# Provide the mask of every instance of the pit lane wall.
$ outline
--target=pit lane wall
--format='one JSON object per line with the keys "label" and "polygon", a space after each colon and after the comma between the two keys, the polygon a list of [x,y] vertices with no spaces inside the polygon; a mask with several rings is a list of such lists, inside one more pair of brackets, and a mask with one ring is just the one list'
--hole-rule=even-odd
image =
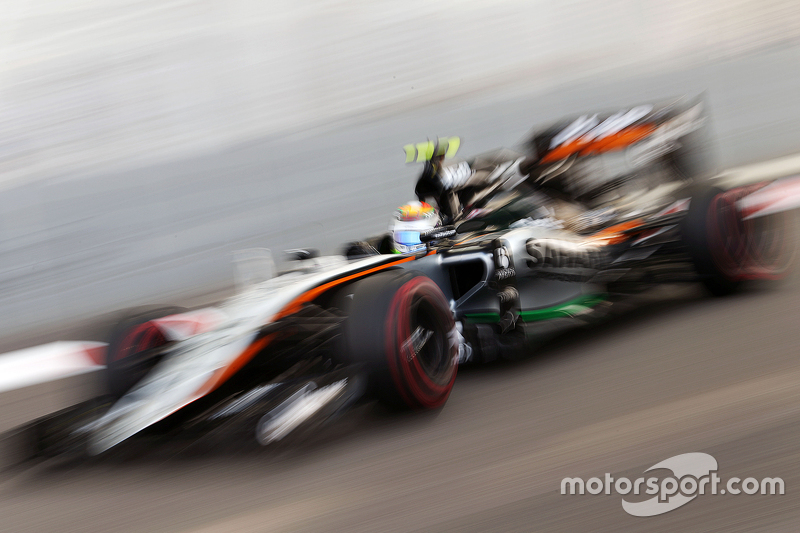
{"label": "pit lane wall", "polygon": [[736,54],[800,37],[800,11],[795,0],[726,0],[646,2],[627,0],[553,2],[548,0],[371,1],[337,0],[237,0],[221,3],[177,1],[86,0],[6,2],[0,22],[0,183],[90,172],[184,157],[259,137],[386,109],[407,108],[497,85],[524,82],[527,89],[546,88],[574,77],[621,66],[662,69],[669,64]]}

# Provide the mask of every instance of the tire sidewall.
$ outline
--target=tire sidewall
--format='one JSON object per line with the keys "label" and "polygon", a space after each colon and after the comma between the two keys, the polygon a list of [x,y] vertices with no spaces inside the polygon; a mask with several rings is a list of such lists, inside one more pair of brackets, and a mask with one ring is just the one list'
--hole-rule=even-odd
{"label": "tire sidewall", "polygon": [[120,398],[142,378],[152,367],[145,369],[140,372],[132,373],[125,365],[126,360],[136,356],[138,352],[129,350],[127,345],[133,332],[149,322],[165,317],[186,312],[186,309],[178,307],[148,307],[135,309],[127,312],[119,320],[110,333],[108,347],[106,354],[106,377],[108,392],[113,398]]}
{"label": "tire sidewall", "polygon": [[[771,267],[763,262],[764,258],[754,251],[754,244],[764,230],[764,224],[780,224],[785,226],[787,222],[782,218],[760,222],[736,220],[732,222],[729,218],[739,216],[738,212],[729,210],[736,209],[735,199],[726,199],[722,196],[730,193],[718,187],[707,186],[699,188],[692,194],[690,208],[683,226],[683,234],[690,255],[701,280],[709,291],[715,295],[727,295],[739,288],[742,282],[752,279],[780,279],[786,275],[792,262],[791,258],[781,267]],[[736,256],[731,255],[731,247],[736,247]],[[746,190],[742,194],[748,194]]]}
{"label": "tire sidewall", "polygon": [[[391,407],[403,409],[436,409],[445,404],[455,380],[457,346],[453,341],[454,321],[446,299],[439,288],[432,280],[417,272],[393,270],[374,275],[351,286],[340,299],[347,317],[344,322],[340,357],[345,363],[364,365],[369,376],[368,392]],[[427,342],[433,342],[445,352],[436,349],[434,360],[443,364],[426,365],[418,359],[409,342],[413,317],[408,313],[424,308],[430,322],[435,322],[435,329]]]}

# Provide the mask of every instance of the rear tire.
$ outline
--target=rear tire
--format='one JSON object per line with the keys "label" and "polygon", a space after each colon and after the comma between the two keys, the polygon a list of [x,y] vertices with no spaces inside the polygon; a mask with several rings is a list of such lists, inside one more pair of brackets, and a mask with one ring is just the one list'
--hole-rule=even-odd
{"label": "rear tire", "polygon": [[757,185],[724,191],[715,187],[707,187],[692,196],[689,212],[684,222],[683,233],[692,259],[704,285],[713,295],[722,296],[735,292],[744,281],[760,279],[773,280],[781,279],[788,273],[794,257],[791,219],[783,214],[770,217],[743,221],[736,205],[740,199],[756,190]]}
{"label": "rear tire", "polygon": [[445,296],[433,281],[419,273],[393,270],[374,275],[352,285],[340,294],[340,305],[348,316],[343,325],[341,354],[346,363],[365,364],[368,375],[368,391],[389,407],[404,409],[435,409],[444,405],[451,391],[456,375],[458,347],[454,337],[455,324]]}
{"label": "rear tire", "polygon": [[186,312],[186,309],[177,307],[154,308],[138,309],[130,312],[119,321],[112,331],[106,357],[106,373],[109,393],[115,398],[120,398],[146,375],[156,365],[160,358],[153,355],[154,351],[168,342],[156,325],[151,323],[151,321],[168,316]]}

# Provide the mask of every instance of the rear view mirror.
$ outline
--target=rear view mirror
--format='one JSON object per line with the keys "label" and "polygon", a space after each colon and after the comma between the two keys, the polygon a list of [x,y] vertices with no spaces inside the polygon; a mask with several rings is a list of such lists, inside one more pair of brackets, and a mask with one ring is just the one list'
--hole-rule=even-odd
{"label": "rear view mirror", "polygon": [[486,229],[488,227],[488,223],[483,220],[470,220],[462,223],[458,225],[457,230],[458,233],[461,234],[469,233]]}
{"label": "rear view mirror", "polygon": [[421,232],[420,233],[420,241],[424,243],[450,238],[456,235],[456,230],[454,226],[444,226]]}
{"label": "rear view mirror", "polygon": [[316,258],[320,255],[318,250],[314,249],[291,249],[283,251],[290,260],[301,261]]}

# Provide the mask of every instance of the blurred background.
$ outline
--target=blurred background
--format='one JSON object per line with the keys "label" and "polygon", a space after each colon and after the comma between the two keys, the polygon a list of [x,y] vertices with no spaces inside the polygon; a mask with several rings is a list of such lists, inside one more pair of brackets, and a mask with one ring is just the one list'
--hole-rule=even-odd
{"label": "blurred background", "polygon": [[0,29],[0,227],[1,339],[16,335],[19,344],[57,323],[69,329],[79,322],[115,308],[158,301],[193,303],[199,295],[224,292],[232,285],[231,252],[242,247],[267,247],[276,252],[299,245],[333,253],[343,241],[384,231],[393,208],[410,199],[417,167],[404,165],[402,145],[436,136],[461,135],[464,155],[518,142],[532,127],[579,111],[609,108],[707,91],[722,168],[796,152],[800,110],[796,96],[800,87],[800,10],[792,0],[691,2],[478,0],[397,2],[240,0],[224,3],[36,0],[4,3]]}
{"label": "blurred background", "polygon": [[[404,164],[403,145],[439,136],[460,135],[462,156],[517,142],[533,127],[575,113],[707,92],[719,170],[800,153],[800,7],[795,0],[605,0],[430,0],[386,1],[232,0],[227,2],[95,0],[0,0],[0,346],[6,350],[58,338],[91,336],[97,317],[131,305],[162,303],[197,305],[229,293],[233,282],[232,253],[242,248],[267,247],[280,259],[280,250],[307,246],[335,253],[343,242],[384,231],[394,207],[411,199],[418,167]],[[761,368],[785,369],[793,342],[779,333],[796,326],[796,283],[784,299],[755,301],[771,325],[750,331],[753,347],[776,357]],[[693,321],[710,316],[706,329],[686,321],[654,340],[664,343],[685,335],[683,353],[696,353],[695,339],[753,306],[751,301],[694,310]],[[497,370],[488,376],[467,375],[463,381],[504,405],[508,376]],[[701,391],[707,383],[690,365],[689,377],[681,374],[664,398]],[[33,518],[37,505],[53,504],[55,494],[18,499],[5,510]],[[703,345],[710,372],[729,356],[733,346]],[[655,406],[640,383],[617,398]],[[455,424],[472,419],[465,403],[440,428],[458,434]],[[613,368],[626,368],[612,332],[606,356]],[[641,350],[650,349],[653,330],[637,324]],[[754,367],[748,362],[729,378],[734,382],[750,375]],[[248,515],[237,531],[273,518]],[[86,486],[96,496],[105,482],[89,476]],[[302,516],[306,500],[299,498],[285,508]],[[343,504],[336,497],[314,503],[330,510]],[[573,406],[574,423],[592,419]],[[552,401],[549,408],[568,412],[571,404]],[[506,457],[504,475],[514,476],[513,460]],[[547,499],[534,506],[541,513],[553,508]],[[645,378],[635,373],[624,378],[629,385]],[[506,426],[496,426],[486,435],[487,442]],[[155,524],[178,528],[172,518]],[[694,303],[696,294],[673,296]],[[578,373],[575,356],[565,364]],[[666,456],[640,459],[643,466]],[[457,531],[470,524],[447,522]],[[561,376],[558,366],[543,375]],[[578,354],[587,346],[566,346]],[[726,395],[711,402],[722,408]],[[777,455],[787,461],[796,450]],[[505,494],[500,477],[494,487]]]}

